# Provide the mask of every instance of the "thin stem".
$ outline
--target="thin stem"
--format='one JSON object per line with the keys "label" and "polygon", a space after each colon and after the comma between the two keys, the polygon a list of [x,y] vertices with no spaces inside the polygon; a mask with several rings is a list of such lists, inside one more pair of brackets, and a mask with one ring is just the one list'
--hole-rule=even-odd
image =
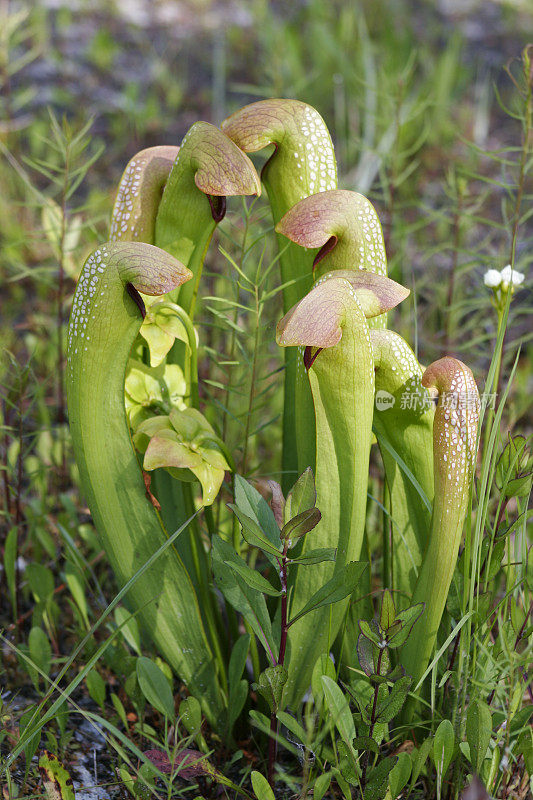
{"label": "thin stem", "polygon": [[2,418],[4,422],[3,443],[3,464],[2,468],[4,495],[4,503],[6,518],[9,518],[11,514],[11,503],[8,468],[9,464],[8,463],[8,424],[6,403],[4,398],[2,398]]}
{"label": "thin stem", "polygon": [[401,123],[400,119],[404,96],[404,82],[401,78],[398,83],[398,95],[397,102],[395,106],[395,134],[391,156],[391,171],[389,185],[389,198],[387,212],[387,224],[384,239],[385,249],[390,261],[391,254],[390,252],[396,196],[396,186],[398,163],[399,139]]}
{"label": "thin stem", "polygon": [[447,307],[446,332],[444,346],[444,355],[450,355],[453,321],[453,306],[455,283],[456,273],[458,265],[459,253],[459,249],[461,241],[463,206],[464,202],[463,193],[459,187],[457,205],[453,222],[454,232],[453,253],[451,269],[448,286]]}
{"label": "thin stem", "polygon": [[[531,70],[529,58],[524,55],[523,61],[526,84],[526,92],[524,106],[524,127],[515,205],[513,215],[513,223],[509,259],[509,264],[514,268],[516,248],[518,237],[518,230],[520,222],[520,212],[524,190],[527,167],[531,148],[532,110],[533,69]],[[501,392],[503,354],[505,345],[505,332],[502,344],[502,356],[498,365],[495,384],[497,393]]]}
{"label": "thin stem", "polygon": [[[369,736],[371,739],[375,725],[376,713],[379,691],[379,684],[374,685],[374,694],[369,731]],[[363,758],[361,779],[361,783],[364,788],[366,781],[366,776],[369,759],[369,751],[366,751]],[[384,651],[385,648],[380,648],[376,671],[379,676],[381,673],[381,664]]]}
{"label": "thin stem", "polygon": [[[282,557],[280,574],[281,590],[281,630],[279,654],[277,664],[283,666],[285,658],[288,631],[287,608],[288,591],[287,584],[287,569],[288,559],[287,555],[288,545],[288,541],[285,541]],[[274,769],[277,753],[277,734],[278,730],[277,709],[273,708],[271,712],[267,778],[272,789],[274,786]]]}
{"label": "thin stem", "polygon": [[246,476],[246,466],[251,422],[254,402],[257,367],[259,343],[260,339],[260,329],[261,309],[259,301],[259,294],[257,284],[254,287],[254,293],[256,316],[256,323],[254,341],[254,346],[250,386],[248,407],[245,430],[245,434],[242,461],[242,473]]}
{"label": "thin stem", "polygon": [[[238,303],[239,295],[238,283],[236,281],[237,291],[236,303],[234,309],[231,331],[228,373],[223,405],[225,412],[223,417],[221,438],[225,443],[226,439],[229,415],[230,392],[230,388],[232,384],[232,376],[235,357],[236,343],[236,335],[239,311]],[[249,225],[249,219],[252,206],[248,208],[245,201],[243,200],[245,212],[245,225],[241,244],[239,260],[239,269],[243,269]],[[217,531],[219,526],[221,507],[221,499],[220,494],[217,502],[216,525]],[[237,524],[235,517],[233,520],[233,536],[235,539],[236,534]]]}

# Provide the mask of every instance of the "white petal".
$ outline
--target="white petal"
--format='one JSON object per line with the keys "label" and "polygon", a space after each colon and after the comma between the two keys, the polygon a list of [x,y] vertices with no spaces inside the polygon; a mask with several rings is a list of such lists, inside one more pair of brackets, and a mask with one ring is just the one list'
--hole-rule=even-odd
{"label": "white petal", "polygon": [[501,273],[494,269],[490,269],[485,273],[484,278],[484,283],[487,287],[491,288],[495,288],[500,285],[502,278]]}

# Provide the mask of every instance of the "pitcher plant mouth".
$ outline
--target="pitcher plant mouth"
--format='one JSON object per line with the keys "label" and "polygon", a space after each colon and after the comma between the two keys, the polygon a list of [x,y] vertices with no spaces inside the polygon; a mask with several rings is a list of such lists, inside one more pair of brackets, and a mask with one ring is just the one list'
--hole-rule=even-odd
{"label": "pitcher plant mouth", "polygon": [[313,346],[307,345],[304,350],[303,362],[306,370],[309,371],[317,357],[323,349],[322,347],[313,348]]}

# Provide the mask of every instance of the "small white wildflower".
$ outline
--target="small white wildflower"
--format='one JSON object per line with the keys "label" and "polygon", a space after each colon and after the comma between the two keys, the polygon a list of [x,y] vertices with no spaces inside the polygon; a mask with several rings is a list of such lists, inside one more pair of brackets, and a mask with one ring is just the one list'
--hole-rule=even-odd
{"label": "small white wildflower", "polygon": [[502,288],[506,291],[509,285],[518,286],[523,282],[525,277],[523,273],[512,269],[511,265],[507,265],[501,272]]}
{"label": "small white wildflower", "polygon": [[489,269],[484,276],[484,283],[487,287],[491,288],[495,288],[499,286],[502,280],[502,277],[500,272],[494,269]]}

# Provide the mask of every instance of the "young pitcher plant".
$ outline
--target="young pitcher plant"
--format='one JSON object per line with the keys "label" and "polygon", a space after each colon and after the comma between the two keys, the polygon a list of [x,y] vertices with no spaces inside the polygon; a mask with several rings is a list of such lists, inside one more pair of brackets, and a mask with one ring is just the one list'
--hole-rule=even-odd
{"label": "young pitcher plant", "polygon": [[[118,583],[123,586],[170,535],[189,519],[188,529],[129,591],[127,602],[156,648],[200,703],[210,725],[228,738],[246,701],[247,685],[241,678],[249,648],[258,692],[270,708],[272,736],[286,708],[297,711],[320,663],[330,700],[335,695],[324,660],[333,649],[338,659],[337,674],[360,664],[359,627],[352,601],[369,592],[370,584],[361,584],[371,450],[376,439],[383,461],[390,552],[381,583],[394,597],[392,617],[364,630],[369,642],[380,629],[415,688],[433,655],[462,536],[476,456],[479,397],[470,369],[450,356],[423,369],[406,341],[387,327],[387,314],[410,293],[388,277],[383,236],[375,208],[362,194],[338,189],[332,140],[320,115],[303,102],[271,99],[251,104],[226,119],[221,130],[205,122],[195,123],[178,146],[152,147],[136,155],[126,167],[115,199],[109,241],[88,257],[77,284],[68,331],[68,401],[70,424],[82,487]],[[226,197],[260,195],[262,182],[266,190],[278,239],[283,314],[275,338],[285,352],[282,485],[272,483],[272,507],[245,478],[234,475],[231,509],[240,525],[232,539],[216,528],[210,507],[222,488],[225,474],[234,471],[233,455],[220,437],[214,408],[205,419],[196,351],[204,333],[193,324],[202,296],[202,267],[212,234],[225,215]],[[259,176],[247,154],[274,147]],[[315,703],[323,703],[320,680],[312,684]],[[399,646],[396,628],[411,619]],[[272,783],[275,747],[271,746],[269,776]],[[407,609],[415,606],[419,615],[414,624]],[[366,780],[368,753],[359,779]],[[372,732],[380,715],[372,714]]]}

